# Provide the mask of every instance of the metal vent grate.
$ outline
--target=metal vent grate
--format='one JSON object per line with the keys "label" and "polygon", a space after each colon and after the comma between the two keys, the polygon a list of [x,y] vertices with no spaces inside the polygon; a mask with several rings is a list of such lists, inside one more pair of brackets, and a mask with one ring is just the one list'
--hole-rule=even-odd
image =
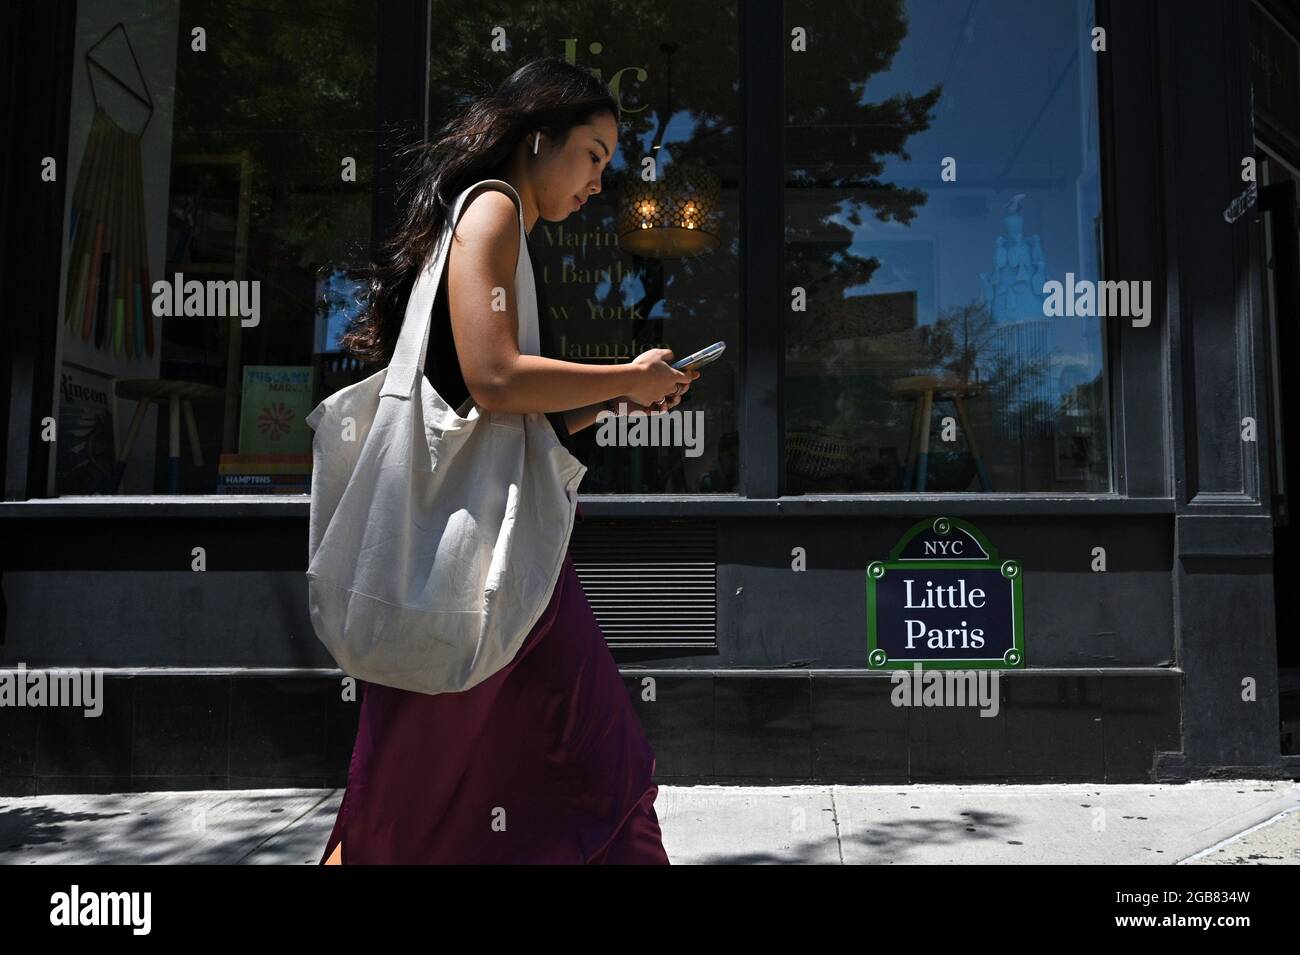
{"label": "metal vent grate", "polygon": [[716,523],[696,520],[661,520],[605,521],[586,518],[575,525],[571,539],[571,552],[575,568],[605,637],[611,646],[710,647],[716,645]]}

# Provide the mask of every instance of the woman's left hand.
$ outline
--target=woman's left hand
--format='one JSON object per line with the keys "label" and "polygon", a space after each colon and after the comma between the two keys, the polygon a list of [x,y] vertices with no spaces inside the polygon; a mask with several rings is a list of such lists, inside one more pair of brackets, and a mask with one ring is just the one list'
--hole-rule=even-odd
{"label": "woman's left hand", "polygon": [[[668,395],[651,405],[645,405],[641,404],[627,395],[623,395],[611,400],[610,405],[624,415],[639,413],[654,415],[664,413],[679,405],[686,393],[690,388],[692,382],[687,382],[678,392]],[[692,381],[700,376],[700,371],[695,371]]]}
{"label": "woman's left hand", "polygon": [[653,415],[662,414],[681,401],[678,394],[667,406],[662,402],[657,402],[652,405],[644,405],[625,395],[611,400],[609,404],[611,409],[617,409],[617,413],[624,415],[630,415],[639,413]]}

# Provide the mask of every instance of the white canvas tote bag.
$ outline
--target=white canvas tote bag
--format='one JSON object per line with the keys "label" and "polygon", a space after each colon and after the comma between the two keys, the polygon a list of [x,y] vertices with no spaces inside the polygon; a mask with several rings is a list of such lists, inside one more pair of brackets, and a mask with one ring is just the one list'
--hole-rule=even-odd
{"label": "white canvas tote bag", "polygon": [[[521,200],[512,185],[490,178],[463,190],[410,295],[390,367],[323,400],[305,420],[314,429],[308,567],[310,617],[316,633],[345,673],[369,682],[430,694],[470,689],[509,662],[548,604],[561,569],[574,522],[578,486],[587,470],[559,441],[544,414],[489,413],[469,399],[453,410],[423,375],[435,294],[445,274],[452,232],[468,195],[485,182],[511,194],[520,216],[520,248],[513,290],[520,354],[540,354],[536,293],[525,235]],[[482,321],[505,320],[484,301]]]}

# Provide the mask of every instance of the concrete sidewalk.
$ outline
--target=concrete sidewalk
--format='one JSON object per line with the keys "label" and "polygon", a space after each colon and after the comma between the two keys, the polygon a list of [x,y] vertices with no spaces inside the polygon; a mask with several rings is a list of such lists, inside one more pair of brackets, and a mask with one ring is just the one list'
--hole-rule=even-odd
{"label": "concrete sidewalk", "polygon": [[[668,853],[674,864],[752,863],[1035,864],[1300,864],[1300,786],[1293,782],[1237,780],[1168,785],[990,785],[691,787],[661,785],[656,805]],[[0,798],[0,863],[316,864],[342,798],[342,790],[282,789]]]}

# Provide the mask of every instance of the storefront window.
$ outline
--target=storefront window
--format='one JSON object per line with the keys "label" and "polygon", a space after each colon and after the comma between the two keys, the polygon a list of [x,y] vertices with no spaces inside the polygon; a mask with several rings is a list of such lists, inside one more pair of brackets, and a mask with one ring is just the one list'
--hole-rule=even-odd
{"label": "storefront window", "polygon": [[789,493],[912,491],[1107,491],[1111,489],[1103,322],[1116,321],[1070,307],[1077,289],[1100,280],[1101,238],[1094,16],[1091,2],[927,0],[855,0],[834,4],[788,0],[784,6],[786,40],[786,287],[792,291],[786,336],[785,467]]}
{"label": "storefront window", "polygon": [[[436,129],[447,110],[479,91],[492,88],[520,65],[539,56],[558,56],[591,70],[608,85],[621,104],[619,146],[606,170],[601,192],[561,223],[539,219],[529,239],[561,357],[576,362],[626,362],[648,348],[667,347],[680,359],[720,339],[728,342],[725,358],[711,364],[657,430],[613,429],[603,440],[597,424],[579,432],[576,454],[588,467],[582,493],[734,493],[738,490],[739,316],[739,208],[741,141],[737,3],[698,4],[675,0],[652,3],[613,2],[594,6],[511,4],[488,11],[454,0],[433,0],[430,123]],[[638,216],[646,202],[679,210],[694,201],[693,240],[684,244],[673,219]],[[646,157],[655,158],[655,183],[642,179]],[[500,28],[509,55],[493,50],[492,39]]]}
{"label": "storefront window", "polygon": [[[1102,285],[1098,119],[1092,2],[971,4],[963,0],[787,0],[785,7],[785,338],[785,472],[787,493],[1111,491],[1105,334],[1108,317],[1072,308],[1077,288]],[[362,292],[352,275],[370,257],[379,11],[374,2],[173,0],[136,15],[118,2],[79,5],[68,163],[53,494],[306,493],[312,434],[303,417],[323,397],[371,372],[337,347]],[[561,357],[582,362],[626,362],[648,347],[670,347],[680,357],[721,339],[728,345],[664,428],[581,431],[576,453],[589,466],[582,493],[735,493],[739,491],[741,90],[738,4],[615,3],[587,13],[558,5],[483,12],[452,0],[431,0],[430,124],[535,56],[561,56],[597,73],[621,103],[619,146],[599,195],[563,222],[538,221],[530,240]],[[684,248],[663,219],[637,220],[648,199],[662,209],[696,202],[697,241]]]}
{"label": "storefront window", "polygon": [[71,119],[62,306],[58,347],[58,448],[53,491],[57,494],[121,494],[306,493],[310,474],[312,433],[303,418],[321,396],[337,389],[354,372],[331,345],[353,307],[347,270],[364,263],[370,244],[374,155],[376,4],[354,0],[262,0],[256,4],[201,0],[141,4],[109,1],[79,4]]}

